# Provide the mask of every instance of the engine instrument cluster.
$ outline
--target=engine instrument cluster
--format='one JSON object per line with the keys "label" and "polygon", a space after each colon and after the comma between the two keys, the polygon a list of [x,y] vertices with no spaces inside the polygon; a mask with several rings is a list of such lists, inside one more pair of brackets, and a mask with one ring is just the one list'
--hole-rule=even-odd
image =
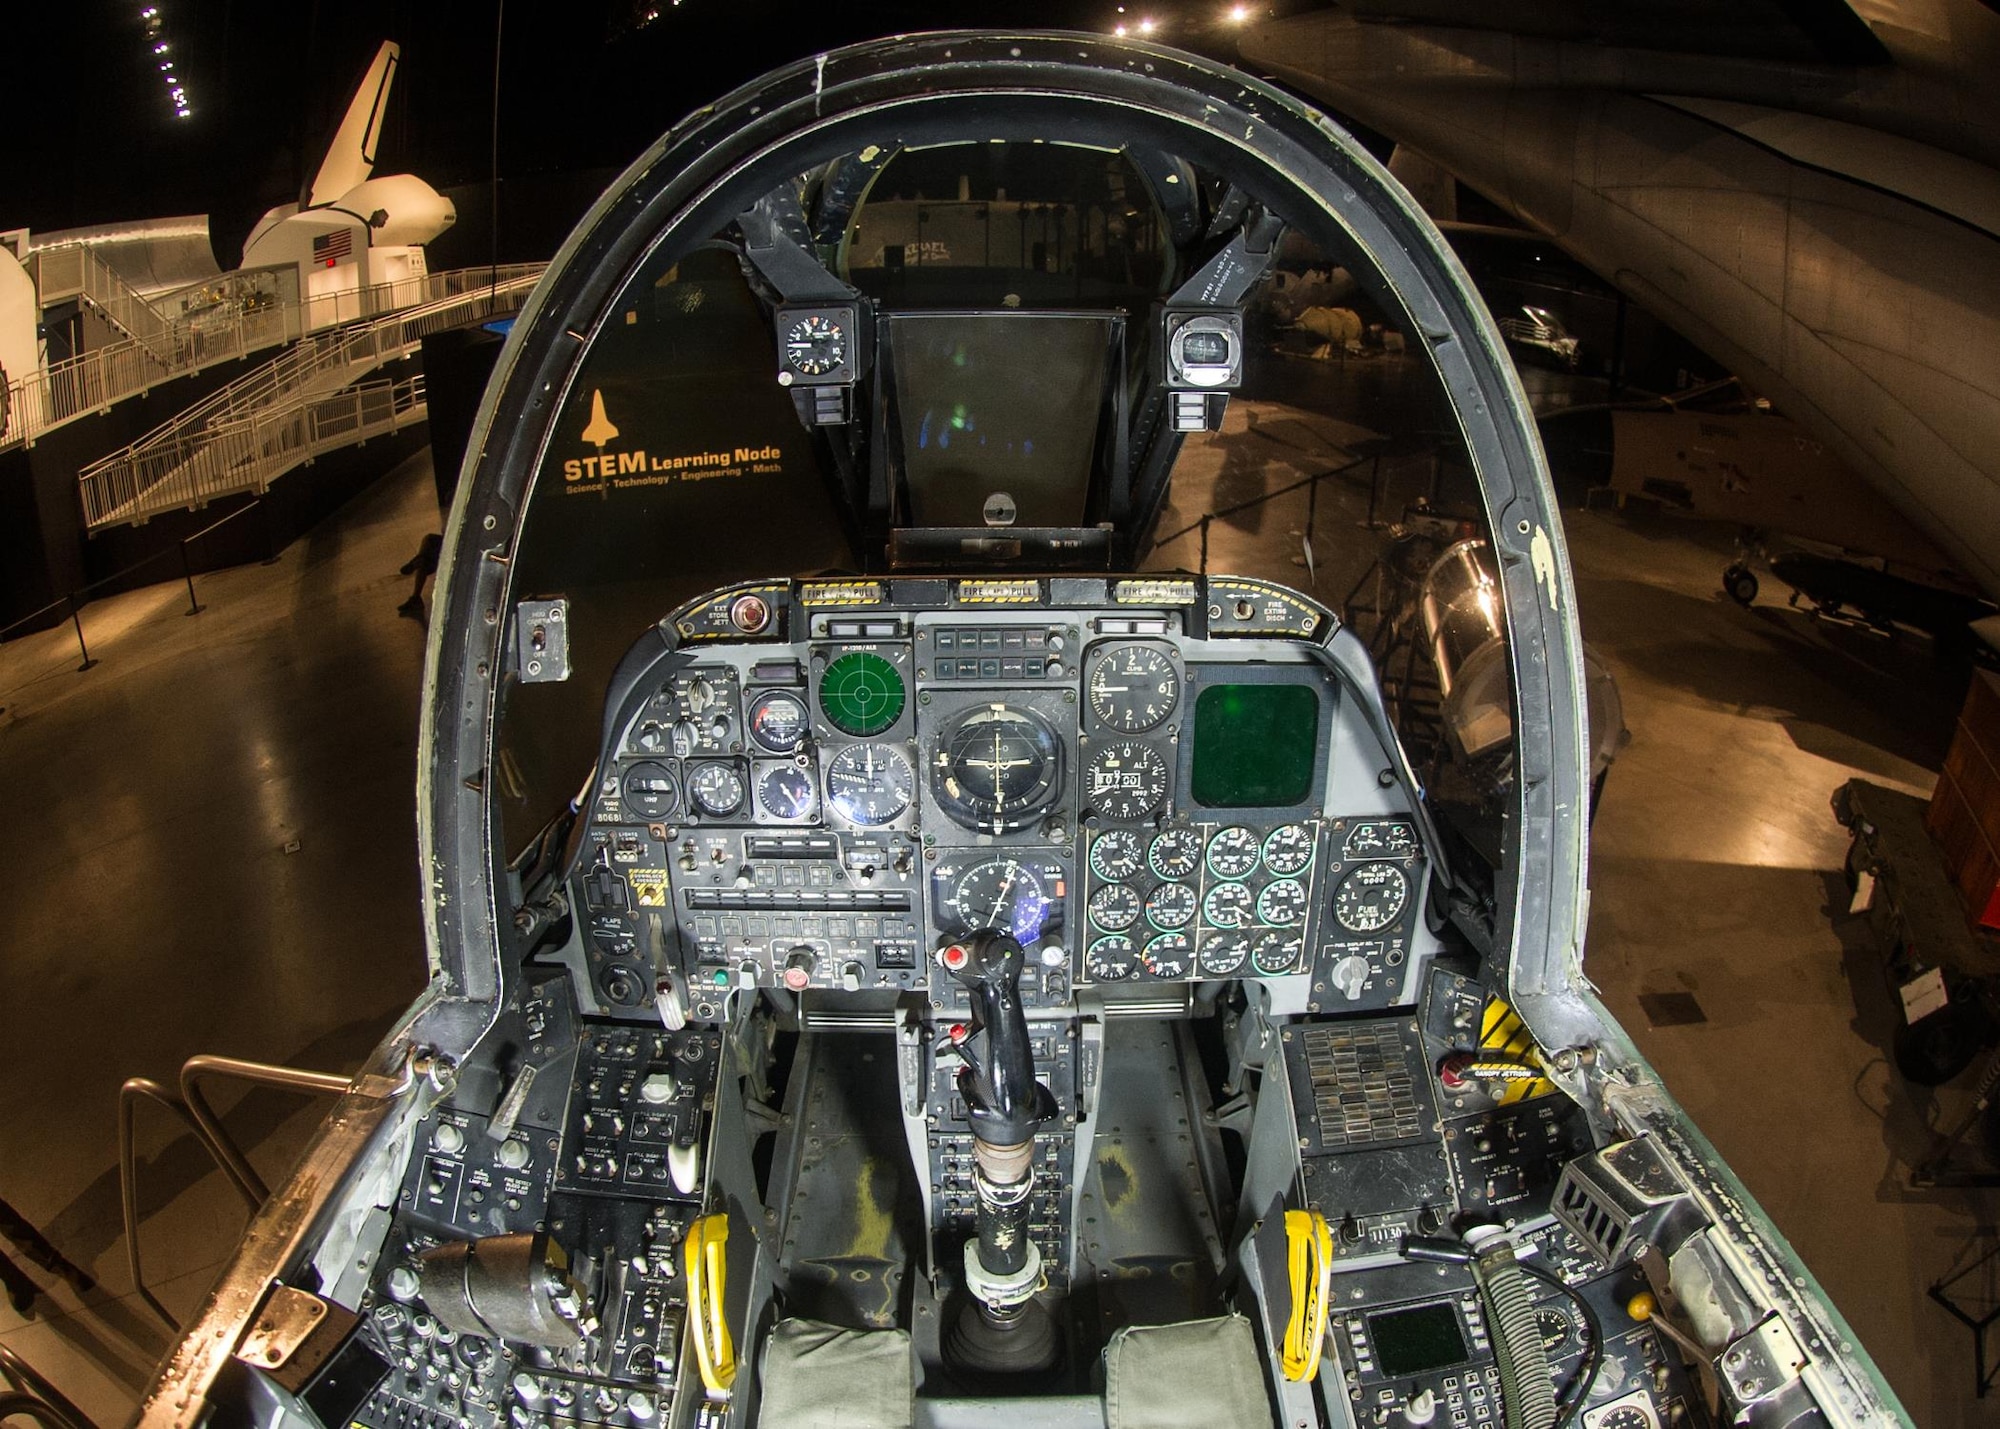
{"label": "engine instrument cluster", "polygon": [[1259,581],[1019,579],[766,583],[714,593],[669,618],[681,650],[622,730],[598,781],[581,892],[586,963],[603,1010],[648,1015],[664,978],[696,1019],[716,1018],[732,989],[953,992],[934,964],[937,951],[982,929],[1006,929],[1029,951],[1024,994],[1036,1006],[1063,1003],[1081,986],[1107,998],[1146,996],[1146,985],[1253,977],[1272,983],[1297,1010],[1391,1006],[1414,990],[1411,955],[1422,932],[1424,849],[1387,759],[1317,644],[1335,630],[1333,616],[1303,596]]}

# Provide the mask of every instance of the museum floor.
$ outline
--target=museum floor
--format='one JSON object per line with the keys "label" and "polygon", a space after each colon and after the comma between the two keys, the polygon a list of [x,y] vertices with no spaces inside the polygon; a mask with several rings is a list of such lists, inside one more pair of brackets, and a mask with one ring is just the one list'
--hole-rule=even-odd
{"label": "museum floor", "polygon": [[[131,1292],[121,1234],[113,1115],[119,1082],[136,1073],[169,1080],[186,1056],[205,1051],[337,1071],[352,1069],[423,983],[412,791],[423,626],[396,613],[410,582],[396,570],[437,522],[427,461],[408,462],[271,564],[203,577],[198,618],[171,584],[93,604],[84,614],[98,668],[79,674],[67,628],[0,646],[0,861],[14,872],[0,947],[7,1053],[0,1057],[0,1193],[103,1283],[85,1300],[56,1286],[29,1321],[0,1304],[0,1337],[107,1425],[125,1419],[166,1334]],[[1944,752],[1962,680],[1933,669],[1927,645],[1823,626],[1771,599],[1744,611],[1716,592],[1728,545],[1686,528],[1596,511],[1571,515],[1569,533],[1586,635],[1616,670],[1633,739],[1610,774],[1594,833],[1589,969],[1610,1007],[1819,1277],[1921,1426],[1990,1423],[1973,1397],[1972,1337],[1924,1294],[1996,1217],[1993,1193],[1910,1194],[1902,1178],[1938,1108],[1898,1081],[1882,1055],[1895,1014],[1847,904],[1830,793],[1855,774],[1925,793]],[[146,1276],[176,1313],[194,1306],[242,1226],[242,1205],[163,1115],[140,1113]],[[1305,584],[1293,557],[1306,509],[1297,492],[1212,526],[1210,567],[1247,568]],[[223,1097],[228,1122],[274,1181],[309,1134],[319,1109],[293,1097]],[[1188,472],[1175,505],[1193,514],[1225,503],[1239,474],[1224,463]],[[1650,994],[1691,993],[1702,1020],[1650,1025]],[[1315,512],[1315,550],[1335,548],[1348,502]]]}

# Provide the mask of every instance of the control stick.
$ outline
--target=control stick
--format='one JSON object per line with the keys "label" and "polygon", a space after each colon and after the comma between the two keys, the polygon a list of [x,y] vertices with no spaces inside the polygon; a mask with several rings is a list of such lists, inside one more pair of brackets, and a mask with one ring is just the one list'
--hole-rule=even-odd
{"label": "control stick", "polygon": [[958,1367],[990,1374],[1045,1370],[1056,1357],[1056,1334],[1046,1311],[1032,1298],[1042,1281],[1041,1257],[1028,1231],[1034,1179],[1034,1140],[1038,1127],[1057,1113],[1053,1096],[1035,1077],[1033,1052],[1020,993],[1024,954],[1019,942],[1003,931],[987,931],[943,949],[939,961],[971,994],[970,1032],[953,1040],[963,1060],[956,1082],[973,1130],[976,1236],[965,1246],[964,1279],[971,1298],[948,1335],[946,1353]]}

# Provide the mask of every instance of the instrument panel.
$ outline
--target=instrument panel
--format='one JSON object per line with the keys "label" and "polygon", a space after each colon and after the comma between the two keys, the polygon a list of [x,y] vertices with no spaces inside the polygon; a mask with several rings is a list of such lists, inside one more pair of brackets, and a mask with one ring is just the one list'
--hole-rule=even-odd
{"label": "instrument panel", "polygon": [[690,1016],[713,1019],[735,989],[927,992],[942,1007],[958,995],[932,954],[980,929],[1005,928],[1028,952],[1022,992],[1033,1006],[1062,1005],[1085,988],[1108,1000],[1149,996],[1148,985],[1250,978],[1270,983],[1281,1008],[1342,1010],[1412,1001],[1423,931],[1424,853],[1408,795],[1318,642],[1335,636],[1335,618],[1304,596],[1264,582],[1216,580],[884,581],[754,585],[708,595],[669,618],[681,650],[622,728],[596,786],[579,894],[584,961],[603,1011],[649,1014],[661,978],[674,979]]}

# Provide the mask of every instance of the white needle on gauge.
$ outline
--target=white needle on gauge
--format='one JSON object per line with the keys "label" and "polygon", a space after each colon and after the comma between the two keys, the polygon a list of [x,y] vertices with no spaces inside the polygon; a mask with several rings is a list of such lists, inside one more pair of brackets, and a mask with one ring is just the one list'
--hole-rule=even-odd
{"label": "white needle on gauge", "polygon": [[1007,875],[1002,882],[987,924],[988,928],[997,928],[1001,926],[999,920],[1013,882],[1019,871],[1019,863],[1009,863]]}

